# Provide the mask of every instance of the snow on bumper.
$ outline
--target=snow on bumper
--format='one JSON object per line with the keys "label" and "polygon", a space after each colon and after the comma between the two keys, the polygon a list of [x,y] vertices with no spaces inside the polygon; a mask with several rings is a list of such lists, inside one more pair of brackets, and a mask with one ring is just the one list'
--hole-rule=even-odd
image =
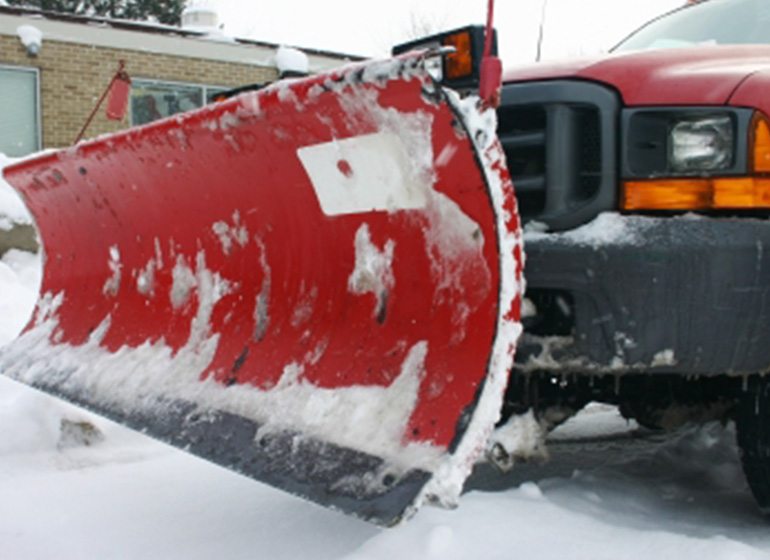
{"label": "snow on bumper", "polygon": [[531,320],[538,321],[550,311],[544,301],[557,302],[550,309],[569,323],[569,335],[564,328],[553,336],[526,334],[516,360],[518,369],[595,373],[649,372],[706,375],[755,373],[770,368],[770,284],[770,225],[766,220],[699,217],[649,217],[603,214],[588,225],[568,233],[552,234],[526,233],[528,295],[534,297],[538,313]]}

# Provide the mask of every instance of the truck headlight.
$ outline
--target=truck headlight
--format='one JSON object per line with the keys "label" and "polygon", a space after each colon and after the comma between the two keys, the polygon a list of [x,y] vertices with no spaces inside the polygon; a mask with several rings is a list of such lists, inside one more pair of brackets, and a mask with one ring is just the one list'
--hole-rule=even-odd
{"label": "truck headlight", "polygon": [[677,122],[671,127],[669,135],[669,165],[674,172],[690,172],[723,170],[732,166],[734,149],[734,129],[733,120],[727,115],[684,120]]}
{"label": "truck headlight", "polygon": [[770,121],[764,113],[746,108],[677,108],[629,109],[623,119],[626,148],[619,206],[626,211],[770,211]]}
{"label": "truck headlight", "polygon": [[623,139],[622,153],[624,178],[645,179],[656,177],[691,177],[710,176],[715,174],[738,175],[746,172],[747,141],[753,113],[751,109],[734,107],[646,107],[625,109],[622,113]]}

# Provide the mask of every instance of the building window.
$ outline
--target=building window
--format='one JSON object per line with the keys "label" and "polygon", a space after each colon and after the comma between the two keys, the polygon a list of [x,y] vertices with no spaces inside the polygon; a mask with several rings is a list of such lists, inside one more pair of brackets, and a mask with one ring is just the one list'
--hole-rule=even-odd
{"label": "building window", "polygon": [[36,69],[16,68],[0,66],[0,152],[13,157],[21,156],[40,150],[40,143],[38,73]]}
{"label": "building window", "polygon": [[131,93],[131,124],[136,125],[145,124],[178,113],[198,108],[207,103],[211,96],[225,88],[211,86],[133,79]]}
{"label": "building window", "polygon": [[206,99],[208,104],[214,102],[214,97],[219,94],[230,90],[232,88],[214,87],[206,87]]}

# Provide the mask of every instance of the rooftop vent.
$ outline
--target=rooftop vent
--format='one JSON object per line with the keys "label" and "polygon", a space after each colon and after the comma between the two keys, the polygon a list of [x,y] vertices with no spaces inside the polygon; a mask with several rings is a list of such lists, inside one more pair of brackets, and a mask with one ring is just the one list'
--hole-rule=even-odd
{"label": "rooftop vent", "polygon": [[206,2],[192,2],[183,10],[181,18],[183,29],[200,30],[209,30],[218,29],[219,21],[217,10]]}

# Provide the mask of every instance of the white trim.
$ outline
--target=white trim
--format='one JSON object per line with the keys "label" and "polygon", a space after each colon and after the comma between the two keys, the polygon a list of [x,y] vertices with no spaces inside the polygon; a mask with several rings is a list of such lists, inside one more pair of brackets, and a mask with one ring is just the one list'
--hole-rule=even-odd
{"label": "white trim", "polygon": [[0,62],[0,70],[13,70],[33,73],[35,76],[35,117],[36,139],[36,146],[34,151],[40,151],[42,148],[42,109],[40,83],[40,69],[35,67],[22,66],[5,63]]}
{"label": "white trim", "polygon": [[[106,24],[93,23],[89,24],[66,22],[46,19],[38,15],[16,15],[0,14],[0,35],[17,36],[18,25],[27,24],[33,25],[43,32],[43,44],[42,49],[46,49],[46,41],[55,41],[116,49],[169,55],[274,68],[276,48],[257,45],[248,45],[195,37],[174,36],[172,32],[165,34],[144,32],[112,28]],[[308,54],[311,72],[316,72],[341,66],[346,61],[314,54]]]}
{"label": "white trim", "polygon": [[40,68],[33,68],[35,75],[36,114],[37,142],[36,151],[42,150],[43,143],[42,140],[42,122],[43,118],[42,109],[41,85],[40,72]]}

